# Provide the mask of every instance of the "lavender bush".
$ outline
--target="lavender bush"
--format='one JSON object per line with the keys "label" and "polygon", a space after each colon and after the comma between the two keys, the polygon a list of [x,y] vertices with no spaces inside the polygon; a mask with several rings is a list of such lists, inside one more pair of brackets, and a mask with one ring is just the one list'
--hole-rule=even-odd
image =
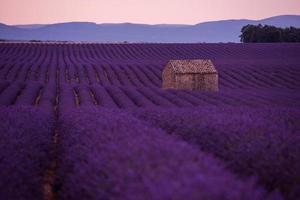
{"label": "lavender bush", "polygon": [[[202,199],[272,199],[281,198],[277,191],[281,191],[286,199],[298,199],[300,190],[299,183],[299,152],[300,66],[300,44],[154,44],[38,43],[2,42],[0,46],[0,146],[0,199]],[[162,71],[169,59],[203,59],[212,59],[218,71],[219,77],[219,92],[210,92],[179,90],[162,90]],[[52,180],[56,176],[56,183],[47,185],[51,195],[42,192],[43,181],[48,163],[53,163]],[[255,180],[249,181],[252,177],[256,177],[260,186],[255,186]],[[49,155],[49,148],[58,154]],[[267,195],[264,189],[273,194]]]}
{"label": "lavender bush", "polygon": [[43,199],[44,180],[47,168],[49,164],[50,157],[49,153],[51,148],[52,140],[52,136],[54,125],[54,120],[52,116],[36,109],[28,107],[14,107],[6,108],[2,107],[0,110],[0,131],[1,135],[0,144],[0,199]]}
{"label": "lavender bush", "polygon": [[192,144],[197,144],[201,150],[211,153],[225,161],[228,168],[244,177],[250,175],[257,175],[260,183],[264,184],[268,190],[281,189],[288,199],[296,199],[300,194],[300,174],[298,169],[300,168],[300,159],[299,155],[300,145],[300,139],[299,135],[300,127],[299,121],[300,117],[299,109],[265,107],[266,108],[238,107],[204,107],[195,109],[187,109],[151,110],[137,111],[134,115],[149,122],[153,125],[161,128],[168,133],[179,137]]}
{"label": "lavender bush", "polygon": [[[222,165],[210,156],[181,141],[168,136],[160,130],[153,128],[125,113],[115,110],[85,108],[63,115],[60,122],[61,139],[60,152],[60,166],[58,170],[57,188],[59,188],[58,195],[60,199],[105,199],[109,198],[116,199],[266,199],[266,194],[262,189],[256,188],[252,181],[240,181],[235,176],[223,169]],[[277,194],[275,198],[281,198]]]}

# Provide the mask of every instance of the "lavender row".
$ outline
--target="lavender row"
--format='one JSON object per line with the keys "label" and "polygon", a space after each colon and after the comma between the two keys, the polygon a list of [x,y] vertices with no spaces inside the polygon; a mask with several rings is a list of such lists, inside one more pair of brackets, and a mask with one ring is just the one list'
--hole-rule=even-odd
{"label": "lavender row", "polygon": [[54,121],[53,116],[40,111],[31,107],[16,107],[5,108],[1,106],[0,111],[0,132],[1,136],[0,143],[0,158],[1,162],[0,167],[0,199],[44,199],[45,179],[47,173],[47,169],[50,163],[51,156],[50,155],[52,139],[52,135],[54,127]]}
{"label": "lavender row", "polygon": [[[195,44],[191,45],[183,44],[147,44],[118,45],[108,44],[107,45],[85,44],[1,44],[3,57],[0,56],[0,79],[12,81],[35,81],[46,83],[58,80],[62,83],[85,84],[99,84],[103,86],[118,86],[155,87],[161,87],[161,72],[166,63],[170,59],[205,58],[209,58],[213,60],[219,72],[220,78],[220,88],[239,89],[244,89],[253,88],[257,89],[264,88],[298,89],[300,86],[299,56],[300,57],[299,45],[295,44],[251,44],[247,45],[243,44]],[[98,51],[108,51],[113,53],[106,59],[102,59],[101,53],[95,53]],[[130,54],[134,59],[130,61],[125,57]],[[12,48],[21,48],[17,54]],[[205,56],[201,55],[204,51]],[[147,55],[150,53],[154,55]]]}
{"label": "lavender row", "polygon": [[1,44],[0,52],[3,56],[3,61],[11,61],[21,56],[21,60],[27,57],[35,57],[34,61],[38,60],[45,52],[51,52],[51,56],[54,57],[64,58],[66,55],[70,55],[70,59],[60,63],[65,63],[69,61],[76,62],[93,62],[101,60],[106,60],[117,59],[121,60],[128,59],[168,59],[176,57],[181,59],[186,58],[203,58],[207,57],[218,58],[253,58],[264,59],[280,57],[284,60],[288,57],[295,57],[299,56],[299,44],[65,44],[61,43],[45,44],[22,43],[10,44]]}
{"label": "lavender row", "polygon": [[77,84],[61,84],[53,82],[50,84],[41,84],[32,82],[25,84],[22,82],[0,82],[1,86],[0,97],[0,105],[30,105],[48,108],[57,104],[64,108],[74,108],[80,106],[95,106],[111,108],[120,108],[122,109],[160,107],[194,107],[210,105],[221,106],[225,106],[229,105],[234,106],[252,106],[252,107],[269,105],[280,106],[286,106],[299,107],[300,95],[292,89],[288,90],[273,89],[271,90],[266,89],[254,90],[223,90],[217,93],[207,92],[201,92],[182,90],[163,90],[152,87],[119,87],[109,86],[103,87],[96,84],[89,85]]}
{"label": "lavender row", "polygon": [[[268,199],[267,194],[260,188],[256,187],[253,181],[248,180],[240,181],[234,175],[226,171],[221,164],[210,156],[185,143],[171,137],[159,130],[151,127],[125,113],[115,110],[85,108],[76,110],[61,116],[59,129],[60,133],[60,165],[57,171],[56,189],[58,188],[57,194],[59,199],[185,199]],[[270,199],[281,198],[277,194],[273,194]]]}
{"label": "lavender row", "polygon": [[213,107],[209,106],[196,109],[185,109],[151,110],[137,111],[135,115],[142,119],[147,121],[154,126],[161,128],[171,135],[176,135],[189,143],[198,145],[201,150],[211,153],[225,162],[228,168],[243,177],[251,175],[257,176],[260,182],[270,191],[278,189],[282,191],[288,199],[297,199],[300,194],[300,174],[298,169],[300,168],[300,161],[299,152],[300,148],[299,125],[300,113],[299,109],[267,107],[263,108],[243,107]]}
{"label": "lavender row", "polygon": [[[58,80],[62,83],[66,84],[98,84],[102,86],[124,86],[147,87],[161,87],[161,73],[164,65],[161,65],[160,69],[152,67],[148,65],[127,65],[123,66],[117,64],[113,65],[91,64],[77,65],[79,64],[57,66],[45,65],[30,65],[29,63],[20,65],[9,64],[0,71],[0,77],[2,80],[15,81],[32,81],[46,84]],[[288,89],[296,89],[300,87],[300,73],[291,66],[284,66],[267,69],[260,69],[265,66],[253,67],[245,67],[237,69],[232,67],[226,67],[222,64],[216,66],[219,70],[220,84],[220,88],[239,89],[271,89],[275,88]],[[247,63],[247,60],[243,60],[241,64]]]}

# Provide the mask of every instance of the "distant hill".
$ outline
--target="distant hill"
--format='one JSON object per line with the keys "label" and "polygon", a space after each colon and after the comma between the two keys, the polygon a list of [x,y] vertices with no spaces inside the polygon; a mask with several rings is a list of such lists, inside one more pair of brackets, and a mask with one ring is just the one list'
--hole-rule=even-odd
{"label": "distant hill", "polygon": [[239,42],[240,31],[243,26],[249,24],[266,24],[281,27],[290,27],[288,26],[300,27],[300,15],[284,15],[258,20],[247,20],[243,19],[239,20],[229,20],[206,22],[193,25],[162,24],[154,25],[128,23],[112,24],[99,24],[87,22],[75,22],[51,24],[45,24],[15,25],[15,26],[0,24],[0,39],[21,40],[53,40],[76,41],[112,42],[121,42],[125,41],[132,42],[176,42],[180,43],[187,42]]}
{"label": "distant hill", "polygon": [[29,29],[40,28],[47,25],[48,24],[26,24],[24,25],[14,25],[14,27],[21,28],[28,28]]}

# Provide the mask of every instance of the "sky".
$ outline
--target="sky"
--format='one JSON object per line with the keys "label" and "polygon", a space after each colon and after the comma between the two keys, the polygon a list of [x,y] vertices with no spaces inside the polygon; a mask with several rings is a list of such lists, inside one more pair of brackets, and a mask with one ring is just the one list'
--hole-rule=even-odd
{"label": "sky", "polygon": [[126,22],[152,24],[196,24],[201,22],[230,19],[261,19],[278,15],[293,14],[300,15],[300,0],[0,0],[0,22],[11,25],[14,24],[44,24],[64,22],[85,21],[99,23],[121,23]]}

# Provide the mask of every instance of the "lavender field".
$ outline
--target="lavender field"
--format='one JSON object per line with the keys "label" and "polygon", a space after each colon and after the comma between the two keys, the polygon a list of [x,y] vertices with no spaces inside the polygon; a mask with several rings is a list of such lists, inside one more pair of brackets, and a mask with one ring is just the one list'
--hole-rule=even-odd
{"label": "lavender field", "polygon": [[[152,199],[171,200],[192,199],[226,199],[230,200],[247,199],[282,199],[295,200],[300,198],[300,43],[258,44],[118,44],[72,43],[16,43],[2,42],[0,48],[0,199]],[[170,59],[211,59],[217,68],[219,75],[219,92],[211,92],[180,90],[161,90],[163,68]]]}

